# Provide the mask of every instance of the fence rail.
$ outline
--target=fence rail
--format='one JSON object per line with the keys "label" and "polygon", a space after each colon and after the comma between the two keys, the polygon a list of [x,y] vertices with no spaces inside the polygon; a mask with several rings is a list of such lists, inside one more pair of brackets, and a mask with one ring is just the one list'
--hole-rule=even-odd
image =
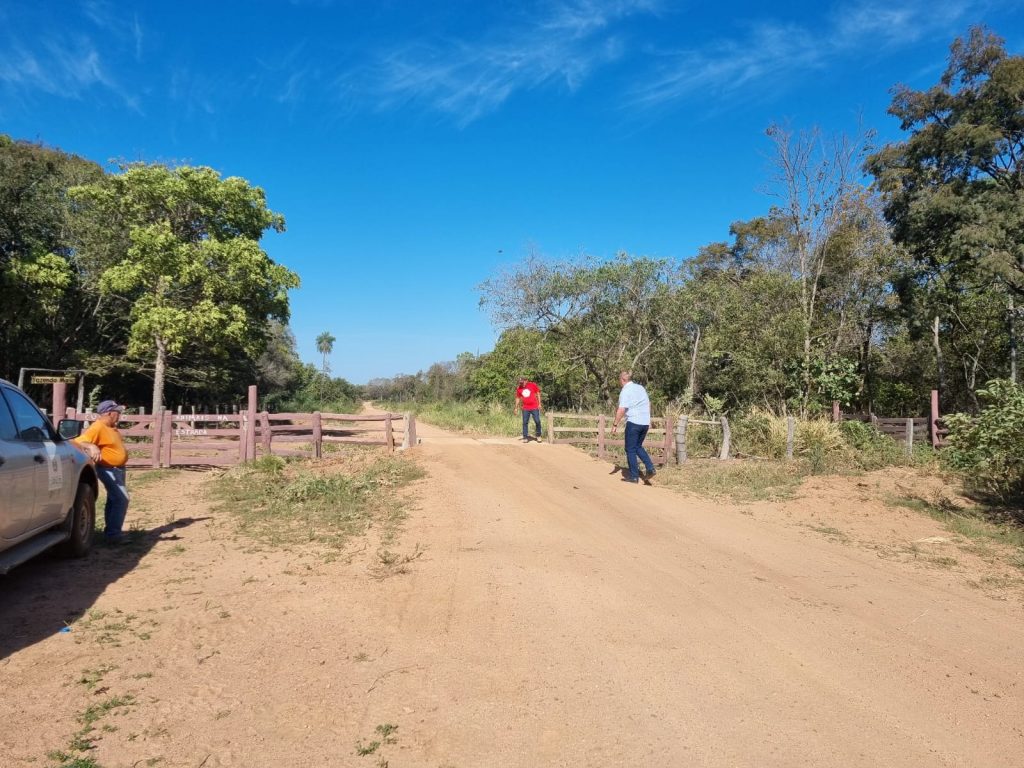
{"label": "fence rail", "polygon": [[908,453],[912,450],[914,444],[929,442],[934,449],[944,447],[949,432],[939,412],[938,390],[931,390],[930,415],[917,417],[879,417],[874,414],[845,414],[841,412],[838,401],[833,403],[833,421],[853,420],[869,423],[882,433],[906,444]]}
{"label": "fence rail", "polygon": [[[415,420],[411,413],[400,414],[276,413],[257,411],[255,387],[250,387],[248,408],[236,414],[202,413],[176,414],[166,410],[158,414],[121,415],[121,422],[130,425],[121,430],[129,456],[128,467],[230,466],[265,455],[292,457],[319,458],[323,456],[325,444],[349,444],[383,446],[390,451],[413,446],[417,443]],[[66,408],[66,417],[90,422],[98,418],[97,414]]]}
{"label": "fence rail", "polygon": [[[603,458],[624,456],[621,434],[612,434],[611,429],[613,421],[604,414],[596,415],[547,412],[547,426],[548,442],[555,444],[563,444],[592,448],[599,458]],[[672,420],[664,418],[653,418],[648,434],[650,442],[644,444],[655,464],[664,465],[671,462],[673,453]],[[569,421],[588,422],[580,426],[565,424]]]}

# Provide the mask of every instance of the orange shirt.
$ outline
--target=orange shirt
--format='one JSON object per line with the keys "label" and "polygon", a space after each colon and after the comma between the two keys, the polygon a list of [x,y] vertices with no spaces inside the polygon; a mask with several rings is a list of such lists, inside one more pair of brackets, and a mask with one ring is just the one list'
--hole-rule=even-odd
{"label": "orange shirt", "polygon": [[86,442],[95,444],[100,450],[100,463],[112,467],[120,467],[125,465],[127,460],[127,454],[122,437],[118,430],[107,425],[100,421],[95,421],[75,440],[79,442]]}

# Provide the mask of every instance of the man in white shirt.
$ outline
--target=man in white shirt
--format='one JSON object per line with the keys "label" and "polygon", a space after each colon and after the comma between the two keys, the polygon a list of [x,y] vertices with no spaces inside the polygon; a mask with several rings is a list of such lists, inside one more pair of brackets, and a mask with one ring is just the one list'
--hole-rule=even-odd
{"label": "man in white shirt", "polygon": [[656,473],[654,464],[642,445],[651,424],[650,403],[646,390],[643,386],[632,381],[630,371],[621,371],[619,379],[622,387],[619,398],[618,407],[611,432],[615,433],[621,420],[626,418],[625,433],[625,445],[629,474],[623,481],[637,484],[639,481],[638,456],[646,468],[646,479],[652,478]]}

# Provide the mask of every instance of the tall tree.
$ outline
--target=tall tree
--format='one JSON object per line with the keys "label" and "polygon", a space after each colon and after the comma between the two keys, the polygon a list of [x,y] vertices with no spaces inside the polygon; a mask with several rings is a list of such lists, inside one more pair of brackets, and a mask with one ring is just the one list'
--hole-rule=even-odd
{"label": "tall tree", "polygon": [[618,370],[631,369],[643,373],[655,347],[679,332],[667,323],[667,303],[662,300],[672,278],[668,262],[620,254],[615,260],[604,262],[593,259],[548,263],[534,257],[517,271],[487,281],[481,285],[481,304],[489,307],[496,325],[506,330],[519,327],[536,329],[557,344],[570,372],[577,368],[583,371],[593,392],[598,392],[600,401],[611,402]]}
{"label": "tall tree", "polygon": [[833,245],[866,191],[858,182],[857,176],[866,154],[870,133],[851,138],[845,135],[826,137],[816,128],[798,133],[779,125],[772,125],[766,131],[775,148],[773,157],[774,173],[768,190],[781,201],[769,217],[781,219],[786,225],[784,234],[786,245],[781,251],[783,268],[788,268],[800,285],[800,308],[803,321],[803,344],[801,413],[807,412],[813,384],[812,359],[816,325],[821,309],[821,290],[824,277],[836,252]]}
{"label": "tall tree", "polygon": [[318,335],[316,339],[316,344],[318,352],[322,355],[322,370],[325,375],[328,375],[330,371],[329,356],[333,350],[333,346],[336,338],[326,331]]}
{"label": "tall tree", "polygon": [[325,390],[330,378],[330,372],[329,357],[333,349],[333,345],[336,340],[329,332],[325,331],[317,336],[316,340],[317,350],[322,354],[322,366],[321,370],[323,382],[321,386],[320,399],[322,408],[324,398]]}
{"label": "tall tree", "polygon": [[95,298],[85,285],[72,247],[71,230],[72,218],[67,193],[70,186],[97,180],[104,174],[98,165],[79,157],[37,144],[14,140],[0,133],[0,311],[0,375],[13,376],[19,366],[64,367],[78,362],[78,358],[103,344],[96,336]]}
{"label": "tall tree", "polygon": [[[71,190],[84,222],[79,250],[97,276],[101,292],[112,300],[108,311],[125,313],[130,319],[129,356],[153,360],[153,412],[163,407],[165,380],[170,361],[196,346],[239,347],[254,361],[264,349],[269,318],[286,321],[289,313],[287,290],[300,284],[297,275],[272,260],[258,245],[265,230],[284,231],[284,217],[267,209],[264,191],[239,177],[223,178],[211,168],[139,163],[123,167],[122,172]],[[120,240],[124,248],[111,247]]]}
{"label": "tall tree", "polygon": [[960,299],[971,293],[1002,293],[1008,321],[1008,357],[1012,357],[1016,344],[1016,304],[1024,295],[1024,58],[1007,54],[1003,40],[984,27],[976,26],[952,44],[947,67],[937,84],[922,92],[900,85],[895,88],[889,112],[900,120],[902,129],[911,134],[905,140],[888,145],[871,157],[867,163],[886,199],[885,214],[894,227],[894,237],[910,251],[918,269],[906,286],[924,294],[922,305],[931,310],[940,375],[942,360],[939,333],[958,314],[957,324],[972,322],[961,313]]}

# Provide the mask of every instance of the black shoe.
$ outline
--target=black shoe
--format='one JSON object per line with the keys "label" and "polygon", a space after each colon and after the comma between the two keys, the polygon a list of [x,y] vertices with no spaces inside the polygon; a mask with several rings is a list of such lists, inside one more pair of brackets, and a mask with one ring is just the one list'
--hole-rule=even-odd
{"label": "black shoe", "polygon": [[653,469],[646,473],[646,479],[649,480],[654,477],[657,473],[657,471]]}
{"label": "black shoe", "polygon": [[623,482],[634,484],[638,484],[640,480],[631,478],[625,477],[620,480]]}

